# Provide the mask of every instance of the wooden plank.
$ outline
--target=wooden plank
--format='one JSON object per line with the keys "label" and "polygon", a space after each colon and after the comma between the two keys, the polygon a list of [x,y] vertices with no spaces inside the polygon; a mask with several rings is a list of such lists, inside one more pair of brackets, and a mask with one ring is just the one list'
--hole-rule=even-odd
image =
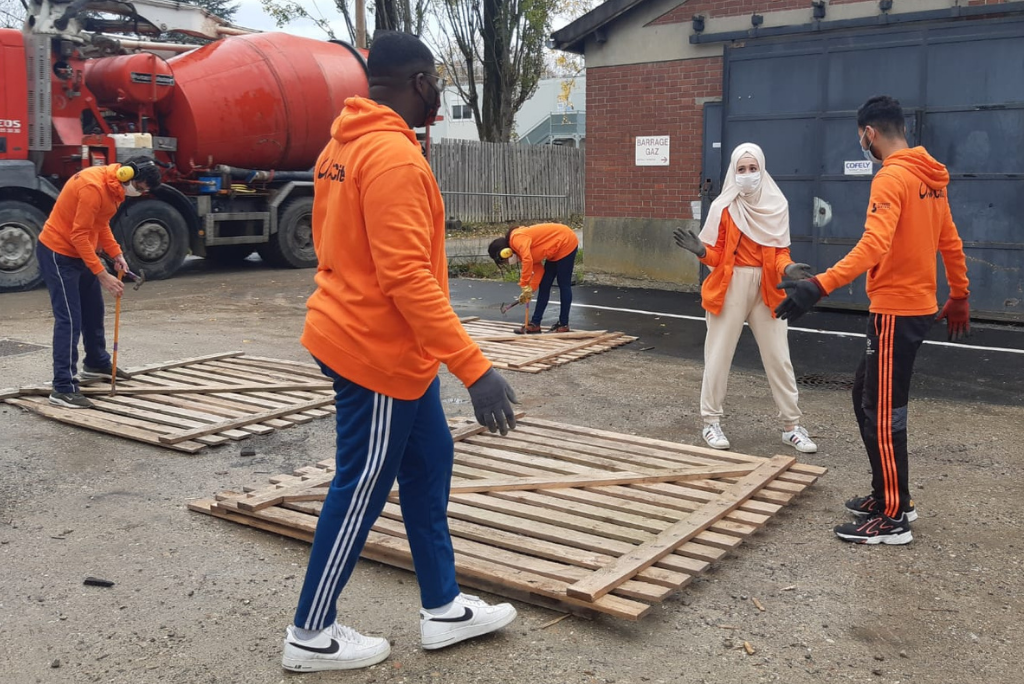
{"label": "wooden plank", "polygon": [[469,484],[460,484],[452,486],[451,493],[467,493],[523,490],[556,489],[582,487],[596,487],[612,485],[622,485],[657,482],[675,482],[718,477],[734,477],[748,474],[753,470],[753,466],[745,468],[737,467],[722,466],[687,469],[645,474],[626,471],[613,473],[600,473],[553,477],[530,477],[476,481]]}
{"label": "wooden plank", "polygon": [[546,361],[571,352],[595,346],[618,337],[621,333],[610,333],[600,337],[575,344],[564,348],[560,350],[551,352],[511,364],[512,368],[517,369],[532,365],[533,364]]}
{"label": "wooden plank", "polygon": [[234,351],[232,352],[216,353],[203,356],[193,357],[167,362],[163,362],[133,367],[124,370],[133,376],[150,372],[166,370],[194,364],[209,360],[216,360],[236,357],[244,355],[244,351]]}
{"label": "wooden plank", "polygon": [[514,342],[546,340],[561,340],[590,339],[598,337],[607,333],[606,329],[598,331],[573,331],[566,333],[540,333],[527,336],[514,334],[506,335],[484,335],[478,337],[470,334],[474,341],[478,343],[485,342]]}
{"label": "wooden plank", "polygon": [[651,540],[639,546],[588,577],[568,587],[567,595],[584,600],[593,600],[601,597],[623,581],[633,576],[637,571],[650,566],[674,551],[676,547],[693,538],[711,523],[720,519],[793,464],[796,459],[792,457],[776,456],[759,466],[751,473],[732,486],[715,501],[709,503],[686,518],[671,526]]}
{"label": "wooden plank", "polygon": [[328,486],[334,477],[334,472],[326,472],[319,475],[309,477],[294,485],[259,493],[253,496],[238,501],[238,507],[242,510],[248,512],[256,512],[282,503],[286,501],[297,501],[322,500],[326,492],[308,492],[312,488]]}
{"label": "wooden plank", "polygon": [[[18,398],[5,400],[8,403],[25,408],[41,415],[69,424],[120,437],[124,437],[151,444],[162,445],[159,437],[154,433],[115,423],[103,418],[101,412],[91,409],[68,409]],[[206,446],[193,440],[180,440],[173,443],[173,448],[191,454],[199,451]]]}
{"label": "wooden plank", "polygon": [[334,396],[324,397],[324,398],[285,407],[252,415],[247,417],[234,419],[211,425],[206,427],[183,431],[174,435],[165,435],[160,437],[160,442],[164,444],[174,444],[201,436],[215,433],[230,429],[264,421],[268,419],[276,418],[318,407],[334,401]]}

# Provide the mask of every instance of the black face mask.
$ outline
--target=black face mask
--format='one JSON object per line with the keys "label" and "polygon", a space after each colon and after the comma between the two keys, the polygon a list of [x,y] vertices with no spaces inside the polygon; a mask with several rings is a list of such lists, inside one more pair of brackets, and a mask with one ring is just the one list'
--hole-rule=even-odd
{"label": "black face mask", "polygon": [[418,88],[416,89],[417,93],[423,102],[426,110],[424,120],[421,126],[428,126],[432,125],[438,114],[442,103],[441,98],[441,92],[429,78],[426,79],[435,93],[435,98],[433,103],[429,102]]}

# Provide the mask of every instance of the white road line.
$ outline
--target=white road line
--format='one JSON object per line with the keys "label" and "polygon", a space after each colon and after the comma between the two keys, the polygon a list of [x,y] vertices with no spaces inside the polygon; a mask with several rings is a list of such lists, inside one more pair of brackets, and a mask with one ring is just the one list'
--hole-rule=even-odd
{"label": "white road line", "polygon": [[[705,318],[701,316],[686,315],[625,308],[612,307],[578,303],[574,301],[573,307],[594,309],[661,317],[704,322]],[[972,345],[949,342],[925,340],[923,344],[937,346],[959,348],[968,350],[998,352],[1024,355],[1024,349]],[[790,331],[850,338],[865,338],[865,333],[858,333],[796,327],[789,327]]]}

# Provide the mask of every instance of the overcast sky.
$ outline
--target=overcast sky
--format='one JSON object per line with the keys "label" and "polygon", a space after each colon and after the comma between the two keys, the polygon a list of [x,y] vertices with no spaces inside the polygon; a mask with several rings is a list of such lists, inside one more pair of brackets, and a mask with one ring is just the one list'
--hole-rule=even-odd
{"label": "overcast sky", "polygon": [[[308,20],[295,21],[282,28],[277,27],[274,19],[264,12],[260,0],[238,0],[239,8],[233,19],[234,24],[244,27],[264,31],[282,31],[317,39],[323,39],[327,37],[324,31]],[[324,17],[329,20],[337,37],[343,40],[349,40],[349,35],[343,19],[334,4],[333,0],[299,0],[299,2],[308,8],[311,14],[316,15],[318,7]],[[553,23],[557,29],[568,23],[566,19],[556,19]],[[368,30],[372,31],[372,17],[368,17]]]}

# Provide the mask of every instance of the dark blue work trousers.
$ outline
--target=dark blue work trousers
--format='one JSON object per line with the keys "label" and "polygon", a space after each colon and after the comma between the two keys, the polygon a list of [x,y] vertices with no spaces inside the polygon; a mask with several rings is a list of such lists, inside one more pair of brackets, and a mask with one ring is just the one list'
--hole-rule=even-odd
{"label": "dark blue work trousers", "polygon": [[105,348],[104,323],[104,306],[102,289],[98,279],[80,258],[70,257],[54,252],[41,242],[37,243],[37,255],[43,277],[48,289],[55,320],[53,336],[53,387],[56,392],[69,393],[78,391],[76,377],[78,359],[78,339],[82,337],[85,351],[84,364],[94,369],[104,369],[111,365],[111,359]]}

